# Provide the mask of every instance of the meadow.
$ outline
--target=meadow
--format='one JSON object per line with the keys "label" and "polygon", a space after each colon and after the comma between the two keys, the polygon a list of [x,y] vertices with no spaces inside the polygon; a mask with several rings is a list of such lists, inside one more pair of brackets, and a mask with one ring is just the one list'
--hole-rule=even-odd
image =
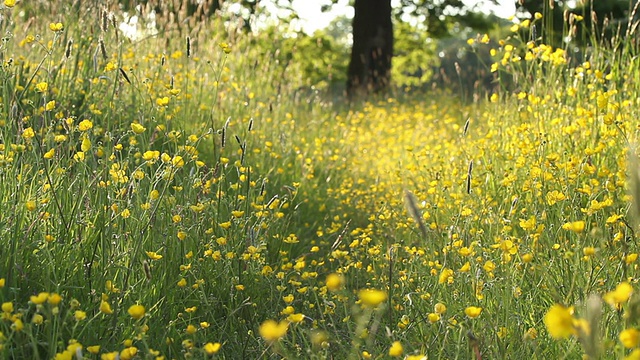
{"label": "meadow", "polygon": [[505,40],[480,35],[468,41],[468,51],[489,47],[495,63],[486,65],[500,78],[507,75],[514,85],[467,104],[447,92],[403,92],[351,104],[308,87],[298,64],[279,48],[281,38],[243,32],[241,24],[225,19],[176,25],[158,34],[128,39],[118,27],[117,15],[92,9],[53,8],[39,9],[24,2],[5,0],[2,9],[0,140],[0,357],[7,359],[299,359],[622,359],[640,359],[637,221],[640,181],[637,157],[640,109],[639,66],[633,42],[621,36],[610,46],[593,46],[576,62],[569,51],[522,39],[519,31],[545,19],[541,15],[515,26]]}

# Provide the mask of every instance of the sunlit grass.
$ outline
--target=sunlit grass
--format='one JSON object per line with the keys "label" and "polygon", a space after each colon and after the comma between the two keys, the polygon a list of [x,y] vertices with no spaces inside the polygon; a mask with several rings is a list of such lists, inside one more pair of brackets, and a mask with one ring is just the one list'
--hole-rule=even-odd
{"label": "sunlit grass", "polygon": [[[0,252],[1,352],[5,358],[206,358],[212,356],[231,358],[430,358],[574,358],[584,354],[616,359],[638,352],[636,224],[628,212],[627,155],[638,136],[638,91],[634,83],[622,81],[638,74],[635,62],[602,49],[573,67],[566,52],[537,43],[521,43],[516,33],[493,49],[495,73],[522,76],[514,91],[500,91],[475,104],[462,104],[455,98],[431,93],[399,98],[379,99],[363,105],[332,104],[303,88],[298,65],[288,63],[269,39],[242,33],[223,21],[200,25],[200,31],[177,30],[131,42],[112,27],[97,26],[92,34],[83,30],[93,21],[79,16],[23,27],[18,5],[1,9],[14,23],[2,22],[11,35],[1,49],[3,57],[0,120]],[[483,35],[469,46],[492,46]]]}

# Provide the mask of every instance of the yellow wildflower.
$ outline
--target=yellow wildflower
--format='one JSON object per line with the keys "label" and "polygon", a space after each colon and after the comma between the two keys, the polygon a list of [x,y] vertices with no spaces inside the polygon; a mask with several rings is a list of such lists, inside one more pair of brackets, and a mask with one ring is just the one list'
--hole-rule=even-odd
{"label": "yellow wildflower", "polygon": [[464,311],[467,316],[472,319],[477,318],[481,313],[483,308],[474,306],[469,306]]}
{"label": "yellow wildflower", "polygon": [[37,305],[42,304],[47,301],[48,297],[49,297],[49,293],[44,292],[40,292],[37,296],[30,296],[30,301],[35,304]]}
{"label": "yellow wildflower", "polygon": [[212,343],[210,342],[206,344],[205,344],[203,348],[203,349],[207,354],[208,355],[212,355],[216,353],[220,350],[221,346],[221,344],[217,342],[216,343]]}
{"label": "yellow wildflower", "polygon": [[64,25],[62,23],[58,22],[59,23],[50,23],[49,26],[50,30],[56,32],[62,31],[64,29]]}
{"label": "yellow wildflower", "polygon": [[88,131],[89,130],[93,127],[93,123],[89,120],[87,119],[83,119],[78,125],[78,130],[82,132]]}
{"label": "yellow wildflower", "polygon": [[132,131],[136,134],[140,134],[144,132],[146,129],[145,127],[138,123],[131,123],[131,127]]}
{"label": "yellow wildflower", "polygon": [[620,332],[619,337],[620,342],[622,343],[624,347],[629,348],[635,348],[639,346],[640,340],[640,331],[634,328],[630,328],[624,330]]}
{"label": "yellow wildflower", "polygon": [[389,356],[394,357],[398,357],[402,356],[403,352],[403,348],[402,344],[398,341],[394,341],[389,349]]}
{"label": "yellow wildflower", "polygon": [[269,343],[276,342],[286,334],[288,329],[288,322],[284,321],[279,323],[274,320],[267,320],[262,323],[259,329],[259,333],[263,339]]}
{"label": "yellow wildflower", "polygon": [[137,304],[136,305],[132,305],[128,310],[129,315],[134,319],[138,320],[142,318],[145,314],[145,310],[144,306]]}
{"label": "yellow wildflower", "polygon": [[574,320],[571,310],[561,305],[554,304],[544,316],[543,321],[550,335],[554,338],[558,339],[567,338],[575,332],[573,324]]}
{"label": "yellow wildflower", "polygon": [[382,303],[387,300],[387,295],[384,291],[373,289],[363,289],[358,292],[358,297],[363,305],[370,308],[374,308],[378,306]]}
{"label": "yellow wildflower", "polygon": [[340,290],[342,287],[344,282],[344,278],[341,274],[332,273],[327,276],[326,281],[326,285],[328,290],[334,292]]}
{"label": "yellow wildflower", "polygon": [[113,311],[110,305],[107,301],[103,300],[102,300],[99,308],[100,312],[109,315],[113,313]]}
{"label": "yellow wildflower", "polygon": [[585,221],[580,220],[580,221],[571,222],[563,224],[562,227],[565,230],[571,231],[576,233],[580,233],[584,231],[585,225]]}
{"label": "yellow wildflower", "polygon": [[618,285],[613,291],[609,292],[603,296],[604,301],[616,308],[618,308],[629,299],[633,291],[632,286],[627,282],[623,282]]}

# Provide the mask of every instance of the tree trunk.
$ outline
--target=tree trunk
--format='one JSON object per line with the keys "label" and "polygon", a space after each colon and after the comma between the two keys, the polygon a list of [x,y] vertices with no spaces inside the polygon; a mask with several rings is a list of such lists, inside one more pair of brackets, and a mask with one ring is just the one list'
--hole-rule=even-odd
{"label": "tree trunk", "polygon": [[391,60],[393,53],[393,27],[391,19],[391,0],[355,0],[354,8],[355,12],[352,25],[353,31],[353,42],[351,58],[348,70],[347,93],[351,96],[359,92],[367,93],[380,91],[388,86],[390,81]]}

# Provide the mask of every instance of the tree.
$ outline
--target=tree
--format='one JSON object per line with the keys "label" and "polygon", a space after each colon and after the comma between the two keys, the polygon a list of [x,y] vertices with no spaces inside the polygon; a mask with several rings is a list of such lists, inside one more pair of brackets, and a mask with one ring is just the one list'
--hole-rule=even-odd
{"label": "tree", "polygon": [[[353,0],[354,16],[352,23],[352,34],[353,42],[347,74],[347,94],[378,92],[387,88],[391,81],[391,69],[394,52],[394,31],[393,20],[403,22],[408,17],[423,25],[432,37],[444,37],[456,29],[467,28],[486,30],[493,24],[487,16],[470,8],[461,0],[400,0],[398,8],[392,9],[391,0]],[[156,12],[156,19],[163,18],[176,24],[181,24],[185,20],[197,21],[211,16],[225,4],[239,4],[248,11],[250,17],[255,14],[261,0],[142,0],[135,2],[131,0],[117,0],[123,10],[150,9]],[[282,8],[291,9],[292,0],[270,0]],[[498,0],[479,0],[478,3],[495,2]],[[335,4],[339,0],[326,0],[331,4]],[[332,5],[323,5],[325,11]],[[249,20],[245,19],[245,24],[249,25]],[[250,30],[248,25],[245,29]]]}
{"label": "tree", "polygon": [[378,91],[384,88],[389,84],[391,67],[391,60],[393,53],[393,31],[391,7],[391,0],[355,0],[354,8],[355,12],[352,25],[353,37],[353,42],[350,61],[348,69],[347,91],[351,95],[358,89],[368,91]]}
{"label": "tree", "polygon": [[347,92],[351,97],[357,93],[379,92],[390,85],[391,63],[394,48],[393,25],[392,21],[394,17],[400,21],[408,17],[424,22],[427,30],[432,36],[441,37],[449,34],[456,26],[471,27],[479,30],[490,28],[492,24],[485,15],[472,11],[460,0],[401,0],[397,11],[393,12],[390,0],[355,0],[354,4],[353,33],[353,43],[350,63],[348,69]]}

